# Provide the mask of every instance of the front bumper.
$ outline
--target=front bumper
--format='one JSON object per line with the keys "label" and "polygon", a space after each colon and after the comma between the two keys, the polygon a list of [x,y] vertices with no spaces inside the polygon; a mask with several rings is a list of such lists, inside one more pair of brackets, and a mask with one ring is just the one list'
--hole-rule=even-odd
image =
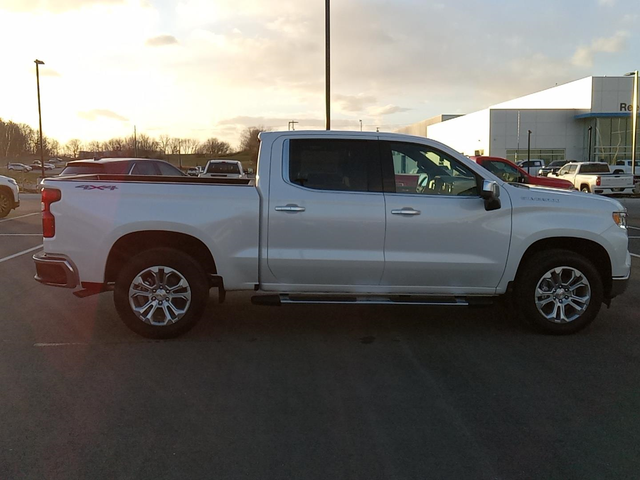
{"label": "front bumper", "polygon": [[42,252],[32,256],[36,267],[35,280],[46,285],[70,288],[76,288],[79,284],[79,278],[77,269],[71,260],[67,257],[63,255],[53,255]]}
{"label": "front bumper", "polygon": [[613,278],[612,283],[611,290],[608,296],[609,299],[615,298],[617,296],[622,294],[626,291],[629,282],[630,276],[625,277],[627,278]]}

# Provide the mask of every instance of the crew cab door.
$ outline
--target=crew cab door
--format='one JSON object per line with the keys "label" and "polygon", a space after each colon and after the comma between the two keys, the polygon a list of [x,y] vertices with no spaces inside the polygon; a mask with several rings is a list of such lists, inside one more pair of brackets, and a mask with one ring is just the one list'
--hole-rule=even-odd
{"label": "crew cab door", "polygon": [[[487,211],[479,190],[482,178],[460,160],[434,147],[422,144],[398,142],[381,142],[381,152],[385,190],[387,227],[385,242],[385,269],[381,283],[391,291],[395,289],[405,292],[479,294],[493,294],[504,272],[509,249],[511,232],[511,203],[507,193],[502,191],[501,209]],[[397,187],[398,178],[404,180],[407,173],[418,176],[417,188],[413,192]]]}
{"label": "crew cab door", "polygon": [[559,178],[565,179],[575,184],[575,179],[577,174],[578,166],[579,165],[574,164],[570,165],[565,165],[557,172],[556,176]]}
{"label": "crew cab door", "polygon": [[352,287],[378,285],[384,268],[384,255],[385,215],[378,147],[375,135],[369,138],[360,135],[356,138],[297,135],[274,143],[271,162],[267,220],[267,272],[262,272],[263,288],[267,290],[344,291]]}

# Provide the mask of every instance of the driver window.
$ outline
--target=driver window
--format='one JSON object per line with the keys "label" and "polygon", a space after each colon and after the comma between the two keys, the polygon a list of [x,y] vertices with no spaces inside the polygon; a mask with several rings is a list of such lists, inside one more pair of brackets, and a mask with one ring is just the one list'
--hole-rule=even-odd
{"label": "driver window", "polygon": [[467,196],[478,196],[477,178],[473,172],[462,163],[444,153],[424,145],[395,142],[389,143],[393,161],[396,193],[402,193],[430,195]]}
{"label": "driver window", "polygon": [[486,161],[484,165],[490,172],[497,176],[504,181],[513,183],[522,181],[522,176],[518,170],[513,166],[503,162],[495,161]]}

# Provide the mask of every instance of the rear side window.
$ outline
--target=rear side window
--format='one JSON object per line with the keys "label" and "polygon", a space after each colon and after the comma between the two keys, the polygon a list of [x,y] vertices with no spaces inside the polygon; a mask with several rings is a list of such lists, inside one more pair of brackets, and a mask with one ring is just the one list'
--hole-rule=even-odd
{"label": "rear side window", "polygon": [[75,175],[90,174],[97,174],[104,173],[103,165],[98,164],[82,164],[80,165],[70,165],[64,168],[60,175],[63,176]]}
{"label": "rear side window", "polygon": [[583,164],[581,169],[580,172],[583,173],[609,173],[609,170],[608,165],[602,164],[590,164],[586,163],[588,164]]}
{"label": "rear side window", "polygon": [[377,142],[372,140],[303,139],[290,140],[289,159],[289,181],[303,187],[317,190],[366,192],[367,191],[382,191],[382,185]]}
{"label": "rear side window", "polygon": [[156,166],[155,162],[140,161],[136,163],[131,173],[133,175],[158,175],[159,172]]}
{"label": "rear side window", "polygon": [[161,175],[172,176],[183,176],[183,174],[180,170],[173,166],[169,164],[162,162],[157,162],[156,165],[159,170]]}

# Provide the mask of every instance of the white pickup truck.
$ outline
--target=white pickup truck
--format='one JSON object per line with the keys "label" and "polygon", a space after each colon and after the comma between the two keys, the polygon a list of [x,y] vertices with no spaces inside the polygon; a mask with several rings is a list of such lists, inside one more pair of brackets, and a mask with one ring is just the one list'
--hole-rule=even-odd
{"label": "white pickup truck", "polygon": [[632,175],[622,174],[617,174],[611,173],[608,163],[600,162],[572,162],[564,165],[555,175],[559,178],[571,181],[577,189],[587,193],[606,194],[630,194],[634,192],[634,183]]}
{"label": "white pickup truck", "polygon": [[20,203],[19,192],[19,188],[15,179],[0,175],[0,218],[6,217],[12,209],[19,207]]}
{"label": "white pickup truck", "polygon": [[199,175],[200,177],[223,178],[246,178],[246,174],[243,170],[241,162],[236,160],[209,160],[204,168],[203,172]]}
{"label": "white pickup truck", "polygon": [[44,252],[34,256],[37,280],[45,284],[79,289],[78,297],[113,289],[116,309],[127,327],[150,338],[170,338],[190,329],[202,315],[212,287],[218,289],[220,302],[228,291],[254,291],[253,303],[269,305],[343,303],[458,306],[484,304],[510,293],[523,317],[543,331],[562,335],[580,330],[594,319],[602,305],[625,290],[631,270],[625,208],[615,200],[563,190],[507,184],[453,149],[427,138],[381,133],[299,131],[262,133],[256,181],[242,179],[93,175],[45,179],[42,193]]}

